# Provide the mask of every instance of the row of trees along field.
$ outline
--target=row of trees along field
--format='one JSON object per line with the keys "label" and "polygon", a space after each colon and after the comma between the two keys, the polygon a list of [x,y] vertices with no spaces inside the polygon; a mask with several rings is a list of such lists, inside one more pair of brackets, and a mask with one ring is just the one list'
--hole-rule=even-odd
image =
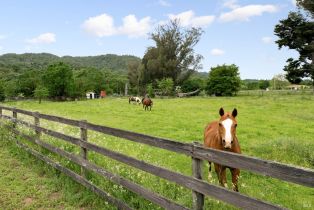
{"label": "row of trees along field", "polygon": [[140,59],[134,56],[122,56],[112,55],[81,57],[60,57],[46,53],[40,54],[33,54],[29,53],[20,55],[12,54],[7,54],[0,57],[0,100],[4,100],[5,98],[26,97],[26,98],[35,97],[39,98],[48,97],[52,99],[61,100],[68,98],[74,98],[83,97],[87,91],[94,91],[98,93],[102,90],[106,90],[108,94],[119,93],[124,91],[125,84],[128,80],[126,75],[127,63]]}
{"label": "row of trees along field", "polygon": [[152,96],[156,93],[160,95],[173,95],[177,92],[191,92],[197,90],[210,95],[225,96],[235,95],[241,89],[247,90],[254,89],[283,89],[291,83],[295,84],[314,85],[314,5],[311,0],[297,0],[298,11],[289,13],[288,17],[280,21],[275,27],[274,32],[279,38],[276,42],[280,48],[285,47],[296,50],[299,54],[299,59],[289,58],[284,69],[286,75],[280,74],[274,76],[272,80],[241,80],[238,67],[234,64],[228,65],[224,64],[211,68],[209,73],[200,73],[202,56],[195,53],[194,47],[199,41],[203,32],[201,28],[182,28],[178,20],[171,21],[167,24],[159,26],[149,37],[154,41],[155,46],[148,47],[142,59],[132,56],[122,56],[112,55],[81,57],[74,57],[68,56],[60,57],[49,54],[25,54],[21,55],[9,54],[0,56],[0,100],[19,96],[24,97],[36,97],[40,99],[46,97],[62,100],[69,98],[83,97],[88,90],[98,93],[102,90],[106,90],[107,94],[120,94],[124,92],[125,84],[129,84],[129,94],[142,95],[146,93]]}

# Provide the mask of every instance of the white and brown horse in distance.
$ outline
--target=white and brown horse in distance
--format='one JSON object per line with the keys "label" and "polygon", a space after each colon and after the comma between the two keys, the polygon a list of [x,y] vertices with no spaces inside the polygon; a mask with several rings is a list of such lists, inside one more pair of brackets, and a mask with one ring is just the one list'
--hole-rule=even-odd
{"label": "white and brown horse in distance", "polygon": [[129,105],[132,101],[135,105],[136,104],[140,105],[142,102],[142,101],[139,97],[135,97],[131,96],[130,98],[129,96]]}
{"label": "white and brown horse in distance", "polygon": [[[207,125],[204,132],[204,146],[207,147],[220,150],[237,153],[241,153],[240,146],[236,134],[237,121],[236,119],[237,113],[237,109],[233,109],[232,113],[227,112],[225,113],[223,108],[220,108],[219,113],[221,118],[217,121],[212,122]],[[215,170],[217,174],[219,181],[220,185],[225,187],[227,186],[226,173],[226,168],[230,169],[232,176],[233,190],[238,192],[238,181],[240,170],[238,169],[229,167],[214,163]],[[209,181],[211,178],[211,162],[209,162]]]}

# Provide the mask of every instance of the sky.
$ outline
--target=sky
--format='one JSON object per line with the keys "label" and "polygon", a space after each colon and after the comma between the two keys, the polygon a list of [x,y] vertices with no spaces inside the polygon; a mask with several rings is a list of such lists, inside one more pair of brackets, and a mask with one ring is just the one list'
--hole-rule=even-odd
{"label": "sky", "polygon": [[199,43],[194,48],[196,53],[203,56],[201,71],[209,72],[211,67],[224,64],[236,64],[239,68],[241,79],[270,79],[277,74],[282,74],[285,61],[290,57],[297,57],[297,52],[284,48],[279,50],[275,42],[277,38],[274,34],[274,27],[281,19],[285,19],[290,11],[296,10],[295,0],[195,0],[191,1],[169,0],[73,0],[29,0],[25,1],[19,0],[0,0],[0,54],[13,53],[39,53],[43,52],[50,53],[60,56],[68,55],[73,56],[88,56],[108,54],[129,55],[134,55],[142,58],[148,46],[154,46],[154,42],[149,37],[149,33],[153,32],[159,24],[164,24],[168,21],[175,18],[179,19],[183,27],[201,27],[204,32]]}

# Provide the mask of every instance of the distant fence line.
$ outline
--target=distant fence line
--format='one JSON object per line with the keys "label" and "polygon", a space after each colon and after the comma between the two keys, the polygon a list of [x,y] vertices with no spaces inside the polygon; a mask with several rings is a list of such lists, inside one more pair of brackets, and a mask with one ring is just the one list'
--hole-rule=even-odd
{"label": "distant fence line", "polygon": [[263,90],[241,90],[236,94],[239,96],[256,96],[279,95],[314,95],[314,90],[312,89],[305,89],[301,90],[267,90],[269,91]]}
{"label": "distant fence line", "polygon": [[[282,207],[229,190],[225,188],[208,183],[202,180],[201,161],[205,160],[236,168],[242,169],[313,188],[314,186],[314,171],[309,169],[295,167],[279,163],[238,154],[221,151],[203,147],[196,143],[184,143],[137,133],[99,125],[93,124],[86,121],[80,121],[10,107],[0,106],[0,117],[10,121],[12,125],[2,123],[4,126],[23,138],[75,163],[82,167],[80,175],[45,156],[39,152],[17,140],[17,144],[38,158],[67,175],[79,183],[88,188],[119,208],[120,209],[131,209],[127,204],[111,195],[88,181],[85,175],[86,170],[94,172],[124,187],[150,201],[166,209],[187,209],[187,208],[168,199],[129,180],[107,171],[101,167],[93,163],[88,160],[88,151],[92,151],[159,177],[178,184],[192,190],[193,202],[193,209],[203,209],[204,205],[204,196],[209,196],[214,198],[244,209],[284,209]],[[190,156],[192,160],[192,176],[188,176],[157,166],[136,159],[125,155],[88,142],[87,130],[90,130],[155,147]],[[50,121],[64,124],[80,128],[80,138],[75,137],[60,133],[40,126],[40,119],[44,119]],[[40,140],[42,133],[65,141],[73,144],[81,148],[81,155],[76,155],[68,152],[62,149]],[[36,135],[32,136],[25,134],[17,129],[17,124],[27,126],[35,131]],[[19,119],[17,113],[30,116],[34,118],[34,123],[30,123]],[[12,116],[4,115],[2,110],[7,110],[12,112]]]}

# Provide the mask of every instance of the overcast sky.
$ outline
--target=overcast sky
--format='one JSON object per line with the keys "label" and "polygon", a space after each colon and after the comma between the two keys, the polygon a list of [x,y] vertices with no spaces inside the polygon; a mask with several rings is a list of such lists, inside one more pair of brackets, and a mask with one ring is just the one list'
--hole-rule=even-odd
{"label": "overcast sky", "polygon": [[33,52],[34,53],[45,52],[59,55],[84,56],[106,54],[128,54],[142,57],[147,47],[155,44],[149,39],[147,34],[153,31],[156,26],[174,18],[179,18],[183,27],[201,27],[204,31],[201,40],[195,48],[196,52],[204,56],[202,71],[209,71],[211,67],[221,64],[236,64],[240,69],[240,75],[242,79],[252,78],[261,79],[271,79],[275,74],[283,73],[282,69],[287,58],[298,56],[294,51],[286,49],[279,50],[274,41],[278,38],[273,34],[274,27],[280,19],[286,18],[289,11],[295,10],[295,2],[291,0],[195,0],[191,1],[169,0],[63,0],[29,0],[25,1],[19,0],[0,0],[0,54]]}

